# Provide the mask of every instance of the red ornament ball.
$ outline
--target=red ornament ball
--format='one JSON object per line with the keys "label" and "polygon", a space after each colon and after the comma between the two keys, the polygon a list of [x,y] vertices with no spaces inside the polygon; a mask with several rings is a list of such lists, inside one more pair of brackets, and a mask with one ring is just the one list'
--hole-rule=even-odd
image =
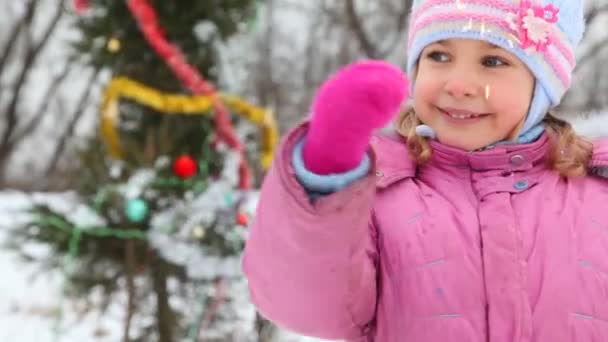
{"label": "red ornament ball", "polygon": [[247,214],[243,213],[244,212],[239,212],[236,216],[236,222],[237,224],[245,227],[248,226],[249,222],[249,218],[248,218]]}
{"label": "red ornament ball", "polygon": [[81,14],[86,11],[90,8],[90,0],[74,0],[73,3],[74,8],[77,14]]}
{"label": "red ornament ball", "polygon": [[187,155],[182,155],[175,160],[173,166],[173,170],[176,176],[185,179],[193,177],[197,172],[197,164],[195,160],[191,157]]}

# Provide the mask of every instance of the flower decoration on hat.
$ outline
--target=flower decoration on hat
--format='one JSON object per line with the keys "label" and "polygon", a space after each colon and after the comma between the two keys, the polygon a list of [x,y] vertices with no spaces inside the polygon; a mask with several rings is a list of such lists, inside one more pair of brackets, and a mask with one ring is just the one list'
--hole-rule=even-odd
{"label": "flower decoration on hat", "polygon": [[558,20],[559,9],[552,4],[544,6],[535,1],[527,0],[521,0],[517,13],[510,13],[506,19],[509,26],[517,35],[520,45],[523,49],[534,48],[540,52],[546,51],[548,45],[552,44],[552,38],[553,26]]}

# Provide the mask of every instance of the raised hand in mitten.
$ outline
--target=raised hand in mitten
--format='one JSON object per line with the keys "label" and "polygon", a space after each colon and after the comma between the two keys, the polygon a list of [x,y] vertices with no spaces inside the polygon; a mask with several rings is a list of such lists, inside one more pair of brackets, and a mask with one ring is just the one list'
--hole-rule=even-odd
{"label": "raised hand in mitten", "polygon": [[408,79],[397,67],[383,61],[364,61],[347,66],[334,75],[321,86],[315,97],[312,108],[312,117],[303,150],[303,158],[306,168],[311,172],[322,175],[341,173],[354,169],[360,164],[365,155],[373,131],[388,124],[399,111],[402,103],[408,95]]}

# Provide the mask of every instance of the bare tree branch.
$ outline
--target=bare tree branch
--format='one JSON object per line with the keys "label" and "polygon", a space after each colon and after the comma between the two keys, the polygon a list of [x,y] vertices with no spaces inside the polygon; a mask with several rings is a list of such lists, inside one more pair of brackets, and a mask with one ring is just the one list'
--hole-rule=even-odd
{"label": "bare tree branch", "polygon": [[378,58],[378,53],[377,48],[372,44],[371,40],[366,32],[358,15],[355,8],[354,0],[345,0],[345,10],[349,24],[355,35],[362,49],[368,58]]}
{"label": "bare tree branch", "polygon": [[47,111],[55,95],[60,88],[58,85],[62,83],[69,74],[74,59],[70,59],[65,65],[63,69],[51,80],[43,98],[43,101],[38,109],[28,123],[24,124],[20,130],[13,135],[13,140],[19,142],[34,132],[42,121],[43,116]]}
{"label": "bare tree branch", "polygon": [[[380,57],[384,58],[390,54],[390,52],[394,50],[396,46],[400,44],[402,35],[408,23],[408,18],[410,13],[411,5],[412,0],[408,0],[399,2],[402,6],[398,12],[394,8],[394,12],[389,9],[388,13],[399,13],[395,18],[395,31],[393,35],[393,38],[382,51],[380,54]],[[391,4],[394,2],[389,2],[387,3]]]}
{"label": "bare tree branch", "polygon": [[5,130],[0,140],[0,181],[2,181],[2,174],[4,171],[6,163],[15,145],[16,141],[12,139],[17,123],[17,107],[21,97],[21,94],[27,79],[37,58],[47,43],[54,32],[60,19],[64,12],[63,6],[66,0],[62,0],[50,23],[46,28],[43,36],[37,44],[30,48],[28,47],[21,71],[18,75],[14,90],[14,94],[7,107],[6,112],[6,123]]}
{"label": "bare tree branch", "polygon": [[605,38],[598,42],[592,45],[588,50],[586,54],[578,58],[577,67],[577,69],[582,66],[586,64],[589,60],[593,58],[599,54],[606,48],[608,47],[608,37],[605,37]]}
{"label": "bare tree branch", "polygon": [[258,78],[259,85],[258,90],[258,96],[261,105],[266,106],[271,105],[271,98],[270,93],[272,93],[274,88],[273,84],[274,82],[272,62],[273,62],[273,46],[275,31],[274,27],[275,23],[274,12],[275,0],[269,0],[266,4],[266,26],[264,32],[264,38],[260,47],[261,57],[259,67],[260,67],[260,71],[259,75],[263,77]]}
{"label": "bare tree branch", "polygon": [[3,50],[4,50],[3,54],[0,57],[0,76],[2,75],[4,68],[8,63],[7,62],[11,52],[14,50],[14,46],[18,39],[20,31],[22,30],[24,26],[27,27],[31,26],[35,11],[38,0],[30,0],[27,6],[26,12],[23,17],[19,20],[15,22],[15,24],[8,34],[8,40]]}
{"label": "bare tree branch", "polygon": [[586,19],[586,23],[587,27],[591,26],[596,19],[601,15],[607,12],[608,12],[608,4],[606,4],[599,7],[594,7],[588,11],[585,15]]}
{"label": "bare tree branch", "polygon": [[48,177],[56,168],[62,155],[66,148],[68,141],[74,136],[75,127],[84,113],[95,83],[99,74],[100,70],[96,69],[91,76],[85,89],[81,96],[81,97],[72,114],[71,119],[55,148],[52,158],[47,167],[44,174]]}

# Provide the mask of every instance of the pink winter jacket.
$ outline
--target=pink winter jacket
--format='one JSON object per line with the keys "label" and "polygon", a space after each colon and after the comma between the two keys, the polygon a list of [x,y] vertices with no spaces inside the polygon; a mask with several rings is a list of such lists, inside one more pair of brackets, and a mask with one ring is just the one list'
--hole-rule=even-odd
{"label": "pink winter jacket", "polygon": [[[594,176],[578,179],[563,179],[546,167],[547,137],[527,145],[497,147],[483,152],[467,153],[436,143],[431,163],[418,170],[409,158],[404,143],[397,138],[373,137],[370,155],[374,165],[370,174],[345,189],[310,203],[306,192],[294,177],[291,159],[293,147],[305,133],[307,125],[301,125],[284,139],[264,183],[256,217],[246,246],[243,264],[253,302],[264,316],[289,330],[320,338],[383,342],[608,342],[608,179]],[[596,140],[591,168],[608,167],[608,140]]]}

